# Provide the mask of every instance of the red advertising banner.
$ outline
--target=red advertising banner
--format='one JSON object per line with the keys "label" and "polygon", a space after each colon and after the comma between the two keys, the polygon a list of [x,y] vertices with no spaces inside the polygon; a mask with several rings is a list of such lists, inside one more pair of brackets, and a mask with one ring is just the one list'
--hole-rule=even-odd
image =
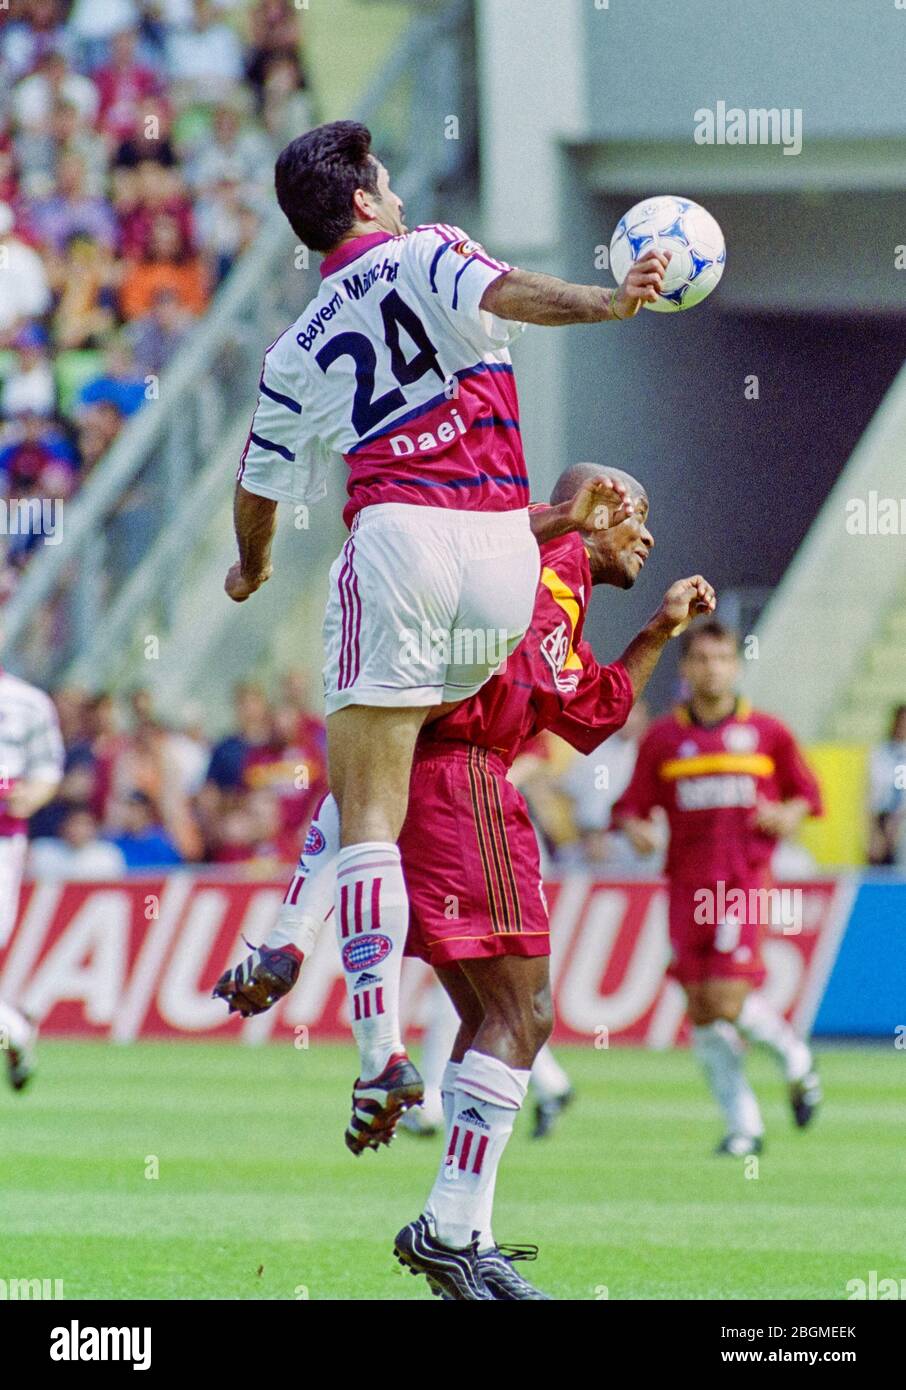
{"label": "red advertising banner", "polygon": [[[342,972],[331,926],[326,927],[316,950],[306,961],[297,988],[271,1012],[251,1021],[228,1020],[224,1004],[211,998],[212,986],[223,971],[266,935],[282,903],[283,883],[236,882],[180,871],[163,877],[118,882],[25,885],[16,928],[0,949],[0,996],[17,1002],[41,1019],[44,1033],[128,1041],[135,1038],[234,1038],[253,1043],[307,1029],[321,1038],[349,1037]],[[555,1041],[672,1045],[683,1038],[682,994],[664,975],[668,957],[665,892],[660,882],[601,882],[583,875],[546,884],[552,927],[552,972],[557,1018]],[[786,1014],[807,1030],[816,1011],[849,909],[847,884],[822,880],[783,888],[802,892],[795,930],[772,929],[766,942],[767,993]],[[417,1033],[432,1006],[432,971],[420,962],[408,961],[405,968],[401,1005],[405,1024]]]}

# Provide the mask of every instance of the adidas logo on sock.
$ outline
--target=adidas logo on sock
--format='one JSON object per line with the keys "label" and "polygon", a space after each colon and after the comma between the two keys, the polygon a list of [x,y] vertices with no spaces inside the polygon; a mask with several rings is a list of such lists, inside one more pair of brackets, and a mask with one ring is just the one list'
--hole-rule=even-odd
{"label": "adidas logo on sock", "polygon": [[471,1107],[461,1112],[457,1117],[458,1120],[477,1128],[489,1130],[490,1126],[483,1118],[481,1114],[475,1108]]}
{"label": "adidas logo on sock", "polygon": [[354,985],[354,989],[381,982],[379,977],[366,972],[359,976]]}

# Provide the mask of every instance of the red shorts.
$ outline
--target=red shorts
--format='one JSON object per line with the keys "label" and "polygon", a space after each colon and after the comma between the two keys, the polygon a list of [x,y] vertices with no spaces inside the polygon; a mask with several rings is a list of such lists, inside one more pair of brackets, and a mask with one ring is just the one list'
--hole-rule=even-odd
{"label": "red shorts", "polygon": [[766,971],[760,950],[765,928],[762,891],[767,887],[766,879],[761,877],[744,882],[735,880],[705,885],[671,882],[669,889],[669,932],[673,958],[667,972],[683,985],[714,978],[746,979],[757,989],[764,981]]}
{"label": "red shorts", "polygon": [[542,887],[538,846],[523,797],[507,778],[505,765],[497,755],[469,744],[437,741],[417,748],[410,785],[409,810],[399,841],[410,906],[410,925],[406,951],[438,967],[463,959],[485,959],[506,955],[537,956],[550,955],[549,921]]}

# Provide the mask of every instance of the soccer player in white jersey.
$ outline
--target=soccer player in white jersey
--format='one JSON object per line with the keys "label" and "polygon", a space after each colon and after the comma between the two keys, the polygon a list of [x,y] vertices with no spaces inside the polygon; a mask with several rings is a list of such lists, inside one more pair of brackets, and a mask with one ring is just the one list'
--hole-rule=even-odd
{"label": "soccer player in white jersey", "polygon": [[[14,928],[22,873],[27,854],[27,820],[52,798],[63,776],[63,744],[55,709],[47,694],[0,668],[0,948],[8,942]],[[0,1046],[6,1058],[9,1079],[14,1089],[22,1090],[32,1074],[36,1027],[21,1011],[0,1000]]]}
{"label": "soccer player in white jersey", "polygon": [[352,532],[332,569],[324,631],[329,780],[339,810],[341,851],[337,861],[336,923],[339,936],[367,934],[370,972],[378,977],[383,1007],[356,1033],[362,1059],[353,1097],[367,1097],[377,1131],[390,1132],[389,1118],[421,1099],[424,1087],[399,1038],[396,1005],[409,910],[397,841],[406,812],[414,743],[426,718],[475,693],[527,630],[540,564],[528,514],[529,484],[520,438],[515,384],[507,346],[526,321],[551,326],[628,319],[658,294],[669,255],[655,250],[634,266],[619,289],[581,286],[511,267],[489,256],[461,230],[441,223],[408,231],[386,169],[372,154],[370,131],[347,120],[318,127],[288,144],[276,162],[276,191],[280,205],[301,242],[324,255],[320,292],[265,354],[255,414],[238,472],[234,512],[239,555],[224,584],[231,599],[242,603],[269,578],[277,502],[310,503],[324,495],[326,468],[347,464],[349,500],[343,515]]}

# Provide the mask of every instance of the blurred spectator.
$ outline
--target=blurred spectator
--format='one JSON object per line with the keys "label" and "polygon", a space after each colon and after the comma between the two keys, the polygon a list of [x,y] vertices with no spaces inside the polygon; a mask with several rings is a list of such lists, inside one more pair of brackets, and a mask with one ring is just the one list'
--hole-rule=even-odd
{"label": "blurred spectator", "polygon": [[272,153],[266,136],[257,128],[243,125],[239,105],[223,102],[215,109],[210,136],[188,166],[187,176],[191,185],[200,192],[205,192],[225,179],[240,182],[248,195],[269,193],[272,182]]}
{"label": "blurred spectator", "polygon": [[225,175],[200,197],[197,209],[198,244],[213,265],[215,279],[219,282],[228,273],[237,257],[253,244],[259,224],[255,210],[247,195],[241,179],[235,174]]}
{"label": "blurred spectator", "polygon": [[577,839],[564,859],[578,856],[583,862],[606,866],[610,872],[649,875],[656,870],[651,859],[636,854],[624,832],[610,829],[612,807],[629,783],[635,766],[640,741],[651,720],[645,700],[639,700],[633,707],[624,727],[587,755],[575,754],[559,781],[559,786],[569,799]]}
{"label": "blurred spectator", "polygon": [[6,81],[11,82],[33,71],[49,52],[60,51],[71,55],[74,46],[72,37],[63,26],[64,12],[61,0],[30,0],[27,5],[22,5],[4,30],[0,30],[0,61]]}
{"label": "blurred spectator", "polygon": [[123,423],[123,417],[118,407],[112,401],[100,401],[93,405],[82,408],[77,431],[78,451],[82,477],[87,476],[108,450],[119,434]]}
{"label": "blurred spectator", "polygon": [[118,144],[129,138],[133,133],[142,101],[159,93],[161,84],[157,73],[150,67],[138,60],[136,55],[138,35],[134,29],[124,29],[113,34],[110,41],[110,59],[92,75],[99,94],[98,125],[110,139]]}
{"label": "blurred spectator", "polygon": [[255,682],[244,682],[237,685],[234,691],[235,732],[220,740],[213,748],[206,780],[221,792],[239,790],[242,786],[246,756],[257,748],[266,746],[271,736],[272,723],[269,703],[262,687]]}
{"label": "blurred spectator", "polygon": [[182,862],[182,857],[173,840],[163,825],[151,797],[142,791],[133,791],[124,799],[117,816],[121,829],[111,840],[122,855],[128,870],[154,869],[172,867]]}
{"label": "blurred spectator", "polygon": [[79,233],[69,241],[64,257],[58,259],[55,280],[60,286],[59,298],[52,323],[56,345],[63,350],[101,347],[110,335],[116,322],[117,297],[115,288],[116,276],[112,255],[107,247]]}
{"label": "blurred spectator", "polygon": [[77,398],[77,408],[80,413],[83,408],[103,404],[113,405],[122,417],[127,418],[139,410],[145,402],[146,383],[135,368],[130,347],[126,340],[120,340],[109,347],[105,356],[104,370],[97,376],[92,378],[82,387]]}
{"label": "blurred spectator", "polygon": [[278,150],[296,136],[312,126],[312,107],[304,90],[304,79],[298,58],[277,55],[268,58],[265,66],[262,96],[262,119],[274,148]]}
{"label": "blurred spectator", "polygon": [[8,204],[0,202],[0,272],[3,276],[3,293],[0,297],[0,346],[7,346],[13,333],[29,318],[42,315],[49,309],[51,300],[50,290],[43,263],[38,253],[13,233],[14,217]]}
{"label": "blurred spectator", "polygon": [[136,0],[74,0],[67,27],[79,41],[88,68],[95,69],[109,51],[109,45],[120,32],[133,28],[140,19],[140,7]]}
{"label": "blurred spectator", "polygon": [[16,363],[2,385],[2,413],[9,417],[28,413],[40,416],[50,416],[55,412],[56,390],[53,373],[48,356],[48,339],[46,331],[37,324],[26,324],[14,335],[11,344],[16,353]]}
{"label": "blurred spectator", "polygon": [[869,840],[868,859],[875,866],[906,865],[906,703],[893,709],[888,739],[871,751],[869,767]]}
{"label": "blurred spectator", "polygon": [[86,169],[84,157],[74,150],[61,153],[56,167],[56,191],[46,197],[29,200],[27,206],[29,228],[38,240],[58,255],[62,255],[72,237],[81,233],[111,249],[115,247],[117,239],[116,219],[109,203],[101,197],[91,196],[86,191]]}
{"label": "blurred spectator", "polygon": [[121,251],[126,262],[140,259],[150,255],[156,221],[165,214],[177,224],[181,250],[190,248],[193,242],[194,227],[192,208],[180,172],[157,161],[143,160],[124,183],[121,179],[117,208],[120,225]]}
{"label": "blurred spectator", "polygon": [[208,302],[208,276],[201,259],[189,252],[177,221],[169,215],[159,214],[153,220],[148,257],[133,266],[124,277],[120,299],[123,316],[127,319],[134,319],[150,313],[156,296],[163,290],[171,290],[177,295],[184,308],[194,315],[202,313]]}
{"label": "blurred spectator", "polygon": [[130,345],[138,372],[142,375],[159,375],[167,362],[173,357],[188,335],[191,317],[183,308],[174,289],[161,288],[155,292],[149,312],[133,321],[124,331],[126,340]]}
{"label": "blurred spectator", "polygon": [[136,105],[132,129],[123,139],[115,153],[113,162],[114,170],[132,170],[147,162],[158,164],[166,168],[174,168],[177,163],[176,151],[171,135],[172,119],[169,106],[165,100],[159,97],[151,97],[143,100]]}
{"label": "blurred spectator", "polygon": [[73,806],[67,810],[60,825],[58,838],[42,838],[32,841],[26,872],[39,881],[58,880],[92,880],[122,877],[127,867],[125,857],[115,845],[99,838],[97,821],[88,806]]}
{"label": "blurred spectator", "polygon": [[231,88],[240,84],[243,74],[242,48],[236,31],[221,20],[211,0],[194,0],[192,21],[187,27],[172,30],[168,36],[165,49],[167,70],[170,79],[176,84],[177,100],[182,104],[218,100]]}
{"label": "blurred spectator", "polygon": [[[301,16],[290,0],[0,0],[0,268],[0,349],[7,349],[21,329],[16,358],[2,361],[0,447],[4,483],[9,483],[13,459],[23,499],[43,487],[47,465],[63,461],[67,490],[90,474],[143,398],[138,385],[149,375],[160,376],[209,302],[210,293],[253,242],[270,203],[274,145],[310,126],[301,59]],[[134,489],[115,524],[130,512],[128,555],[136,563],[154,532],[146,487],[140,498]],[[71,623],[69,602],[55,596],[33,619],[34,642],[57,646]],[[20,553],[14,570],[0,557],[0,590],[8,598],[27,556]],[[121,342],[135,359],[126,371],[115,365]],[[89,353],[109,351],[115,354],[98,373]]]}
{"label": "blurred spectator", "polygon": [[75,107],[80,116],[92,123],[96,119],[99,101],[98,91],[91,79],[70,69],[64,54],[58,49],[51,49],[44,54],[35,70],[18,83],[11,93],[11,107],[14,120],[20,129],[26,132],[39,132],[49,129],[55,104],[63,100]]}
{"label": "blurred spectator", "polygon": [[121,854],[121,868],[154,869],[202,859],[219,864],[244,864],[265,875],[296,861],[315,804],[325,791],[326,741],[323,721],[308,708],[309,673],[293,669],[279,683],[280,702],[273,709],[263,688],[253,682],[238,686],[235,692],[237,732],[220,741],[211,753],[201,706],[187,706],[171,728],[160,721],[147,688],[134,689],[122,705],[107,694],[91,696],[79,688],[62,688],[54,694],[66,750],[64,777],[57,797],[34,818],[29,829],[34,842],[41,841],[40,862],[69,863],[69,850],[57,856],[46,846],[60,843],[72,812],[89,814],[65,831],[68,840],[93,843],[100,832]]}
{"label": "blurred spectator", "polygon": [[0,495],[19,497],[36,487],[46,496],[67,496],[71,490],[77,470],[77,456],[70,440],[59,425],[33,412],[21,414],[0,450]]}

